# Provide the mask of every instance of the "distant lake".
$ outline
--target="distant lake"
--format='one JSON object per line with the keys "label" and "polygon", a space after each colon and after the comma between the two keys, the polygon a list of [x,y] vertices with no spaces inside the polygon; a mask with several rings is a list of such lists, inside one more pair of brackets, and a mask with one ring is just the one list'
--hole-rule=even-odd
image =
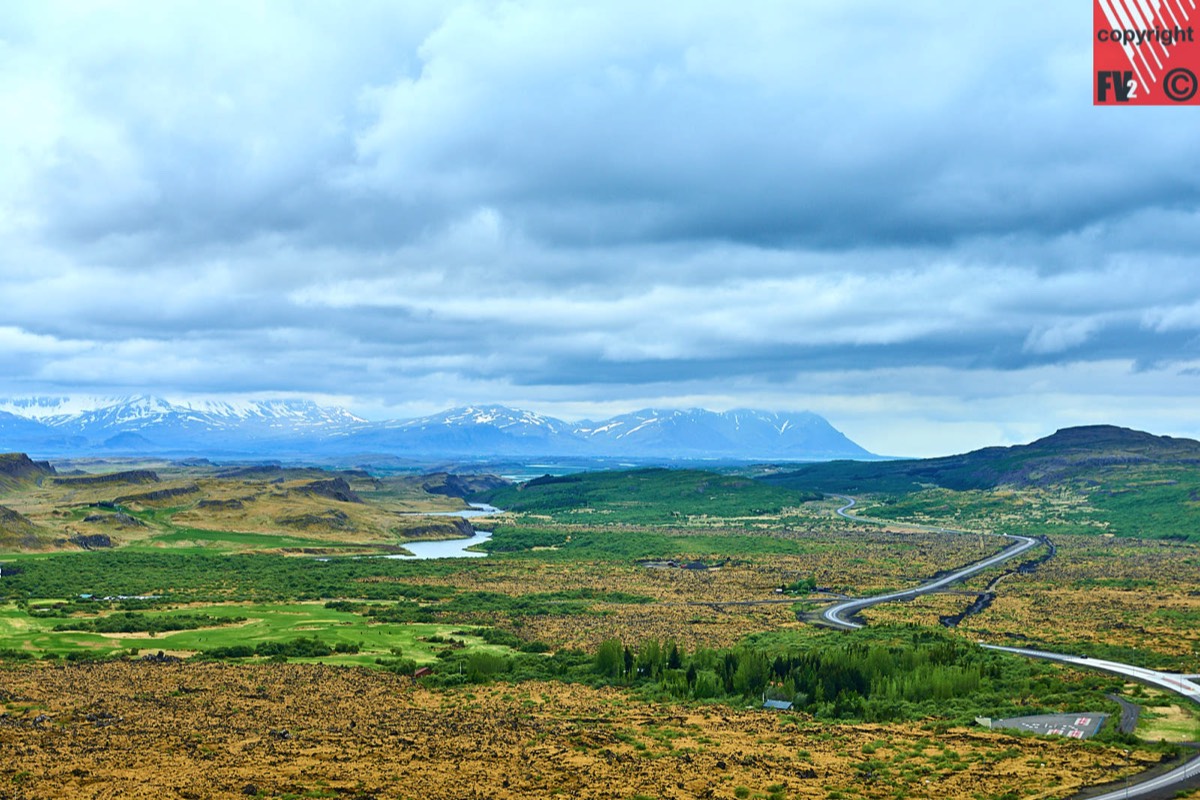
{"label": "distant lake", "polygon": [[[488,553],[468,551],[467,548],[489,540],[493,534],[489,531],[477,531],[473,537],[461,539],[410,542],[403,545],[413,555],[389,555],[384,558],[403,559],[467,558],[476,557],[486,557]],[[489,505],[472,503],[472,508],[468,510],[428,513],[421,516],[476,518],[501,513],[501,510]]]}
{"label": "distant lake", "polygon": [[445,517],[459,517],[468,519],[498,514],[501,510],[490,505],[479,503],[471,503],[472,509],[440,512],[409,512],[416,516]]}
{"label": "distant lake", "polygon": [[423,559],[484,557],[489,555],[485,552],[479,552],[469,551],[465,548],[490,540],[492,533],[485,531],[477,531],[475,535],[466,539],[406,542],[402,545],[413,555],[390,555],[382,557],[394,559]]}

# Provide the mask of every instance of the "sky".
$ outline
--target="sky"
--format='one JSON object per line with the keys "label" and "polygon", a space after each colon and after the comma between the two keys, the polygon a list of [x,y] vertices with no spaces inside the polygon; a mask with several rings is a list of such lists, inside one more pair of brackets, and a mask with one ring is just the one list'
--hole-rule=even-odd
{"label": "sky", "polygon": [[922,457],[1027,441],[1070,425],[1108,423],[1200,439],[1200,110],[1091,106],[1091,10],[1085,3],[840,0],[648,3],[618,2],[104,2],[13,0],[0,11],[0,396],[151,393],[170,396],[317,399],[374,419],[413,417],[468,403],[501,403],[576,421],[656,406],[816,411],[869,451]]}

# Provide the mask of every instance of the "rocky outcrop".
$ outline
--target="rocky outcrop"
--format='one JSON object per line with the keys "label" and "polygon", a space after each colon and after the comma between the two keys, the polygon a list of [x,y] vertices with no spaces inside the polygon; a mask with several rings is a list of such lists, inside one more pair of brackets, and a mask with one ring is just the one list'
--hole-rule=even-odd
{"label": "rocky outcrop", "polygon": [[344,478],[339,477],[334,479],[316,481],[294,488],[292,492],[341,502],[362,503],[362,499],[354,492]]}
{"label": "rocky outcrop", "polygon": [[508,485],[510,481],[494,475],[461,475],[445,473],[433,473],[425,476],[422,485],[424,491],[431,494],[456,497],[465,499],[475,495]]}
{"label": "rocky outcrop", "polygon": [[55,469],[46,461],[34,461],[27,455],[23,453],[6,453],[0,455],[0,489],[11,489],[21,485],[35,483],[48,476],[53,476],[57,474]]}
{"label": "rocky outcrop", "polygon": [[340,510],[332,509],[324,512],[281,517],[276,518],[275,522],[282,526],[307,530],[315,529],[348,531],[355,530],[355,525],[349,516]]}
{"label": "rocky outcrop", "polygon": [[138,502],[151,502],[167,500],[200,492],[198,485],[192,484],[187,486],[169,488],[143,493],[122,496],[114,499],[115,503]]}
{"label": "rocky outcrop", "polygon": [[222,478],[239,478],[247,480],[267,480],[282,477],[284,470],[280,465],[256,465],[247,467],[238,467],[219,471],[216,476]]}
{"label": "rocky outcrop", "polygon": [[34,523],[23,515],[4,506],[0,506],[0,546],[16,549],[38,549],[42,543],[39,534],[40,528]]}
{"label": "rocky outcrop", "polygon": [[440,539],[469,538],[475,534],[475,529],[468,520],[454,517],[447,517],[434,519],[426,518],[395,530],[394,533],[409,539]]}
{"label": "rocky outcrop", "polygon": [[124,528],[129,528],[146,527],[146,524],[140,520],[122,512],[118,512],[114,514],[94,514],[86,516],[82,522],[89,523],[112,524]]}
{"label": "rocky outcrop", "polygon": [[56,482],[60,485],[71,486],[88,486],[118,484],[143,484],[160,482],[160,478],[155,472],[148,470],[129,470],[111,473],[73,477],[59,477]]}
{"label": "rocky outcrop", "polygon": [[223,500],[212,500],[208,499],[202,500],[198,503],[197,508],[202,509],[225,510],[239,510],[244,508],[244,500],[237,498]]}
{"label": "rocky outcrop", "polygon": [[106,534],[77,534],[69,538],[70,542],[86,550],[102,549],[114,547],[111,537]]}
{"label": "rocky outcrop", "polygon": [[28,551],[42,547],[41,529],[22,514],[0,505],[0,547],[17,551]]}
{"label": "rocky outcrop", "polygon": [[4,506],[0,506],[0,530],[8,531],[13,530],[37,527],[23,515],[11,509]]}

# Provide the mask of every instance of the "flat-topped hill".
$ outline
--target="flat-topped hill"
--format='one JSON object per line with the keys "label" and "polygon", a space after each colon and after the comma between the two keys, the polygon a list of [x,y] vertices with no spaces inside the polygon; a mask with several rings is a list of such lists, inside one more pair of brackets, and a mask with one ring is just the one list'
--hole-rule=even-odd
{"label": "flat-topped hill", "polygon": [[117,472],[92,475],[61,477],[57,478],[57,484],[73,486],[89,486],[127,484],[143,484],[160,482],[160,478],[155,472],[148,470],[127,470]]}
{"label": "flat-topped hill", "polygon": [[1051,435],[1025,445],[986,448],[959,455],[928,459],[881,462],[835,462],[806,465],[798,469],[763,478],[768,483],[837,492],[874,491],[905,492],[933,486],[958,490],[1038,486],[1096,477],[1097,472],[1113,466],[1144,464],[1200,465],[1200,441],[1158,435],[1110,425],[1095,425],[1062,429]]}

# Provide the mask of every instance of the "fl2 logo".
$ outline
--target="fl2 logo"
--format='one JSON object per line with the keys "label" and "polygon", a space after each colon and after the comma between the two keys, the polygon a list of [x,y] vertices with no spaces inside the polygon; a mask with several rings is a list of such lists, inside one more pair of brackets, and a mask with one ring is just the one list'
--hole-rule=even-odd
{"label": "fl2 logo", "polygon": [[[1101,70],[1097,72],[1096,89],[1096,102],[1102,104],[1111,102],[1122,103],[1129,103],[1138,99],[1139,84],[1132,70]],[[1161,87],[1167,98],[1177,103],[1187,103],[1197,94],[1198,85],[1197,76],[1189,68],[1179,67],[1169,71],[1163,76]]]}
{"label": "fl2 logo", "polygon": [[1127,103],[1136,99],[1138,86],[1132,71],[1102,70],[1097,72],[1097,102],[1102,103],[1110,102],[1109,95],[1111,91],[1114,101],[1121,103]]}

